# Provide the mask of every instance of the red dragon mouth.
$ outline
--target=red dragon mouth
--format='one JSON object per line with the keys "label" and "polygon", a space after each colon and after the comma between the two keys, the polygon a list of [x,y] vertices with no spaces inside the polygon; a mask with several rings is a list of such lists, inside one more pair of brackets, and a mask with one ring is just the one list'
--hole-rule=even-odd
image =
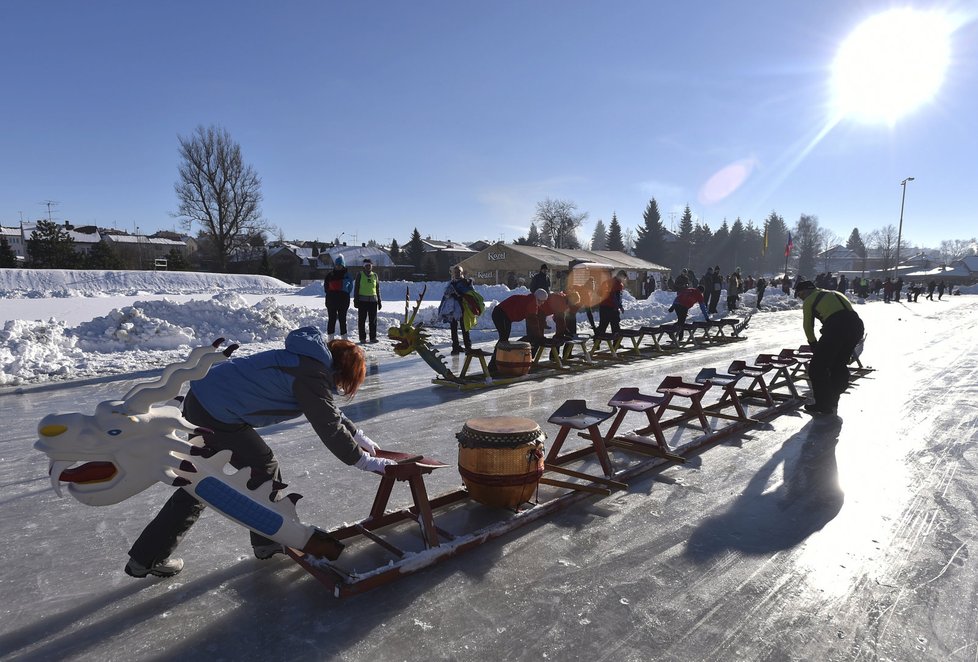
{"label": "red dragon mouth", "polygon": [[95,461],[97,462],[88,462],[79,466],[66,469],[61,472],[58,479],[63,482],[82,484],[104,482],[112,479],[118,471],[112,462]]}

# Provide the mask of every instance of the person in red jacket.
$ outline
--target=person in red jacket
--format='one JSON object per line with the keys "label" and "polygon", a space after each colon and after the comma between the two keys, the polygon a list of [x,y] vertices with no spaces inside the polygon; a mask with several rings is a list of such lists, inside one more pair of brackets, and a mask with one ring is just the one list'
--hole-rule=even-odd
{"label": "person in red jacket", "polygon": [[528,326],[533,326],[529,319],[538,314],[540,305],[547,301],[548,295],[547,290],[538,289],[531,294],[521,295],[513,295],[505,299],[495,306],[491,316],[499,337],[499,342],[508,342],[512,329],[513,323],[528,320]]}
{"label": "person in red jacket", "polygon": [[[499,336],[499,343],[508,342],[514,322],[526,321],[528,335],[536,328],[543,325],[539,321],[538,314],[540,306],[547,301],[548,291],[538,288],[534,293],[523,295],[512,295],[497,304],[493,309],[491,317]],[[497,372],[495,351],[488,366],[491,375],[495,376]]]}
{"label": "person in red jacket", "polygon": [[700,286],[696,288],[686,288],[678,292],[668,312],[675,312],[677,316],[677,325],[679,328],[680,340],[682,336],[682,327],[686,321],[689,309],[698,304],[705,320],[709,319],[708,311],[705,304],[704,291],[704,287]]}
{"label": "person in red jacket", "polygon": [[576,312],[577,307],[580,303],[580,296],[575,292],[566,293],[560,292],[551,292],[543,303],[539,306],[538,315],[535,319],[527,318],[527,333],[531,338],[544,336],[545,321],[548,316],[553,316],[555,324],[555,336],[570,335],[575,331],[568,328],[567,314],[573,311]]}

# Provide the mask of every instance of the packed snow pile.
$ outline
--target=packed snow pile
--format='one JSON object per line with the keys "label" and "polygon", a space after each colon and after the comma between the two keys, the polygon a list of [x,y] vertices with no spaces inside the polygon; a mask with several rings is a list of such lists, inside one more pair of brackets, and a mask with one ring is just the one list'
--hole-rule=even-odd
{"label": "packed snow pile", "polygon": [[272,277],[256,275],[237,275],[189,272],[100,270],[0,269],[0,298],[92,297],[149,294],[189,294],[231,291],[256,294],[289,292],[294,291],[295,287]]}

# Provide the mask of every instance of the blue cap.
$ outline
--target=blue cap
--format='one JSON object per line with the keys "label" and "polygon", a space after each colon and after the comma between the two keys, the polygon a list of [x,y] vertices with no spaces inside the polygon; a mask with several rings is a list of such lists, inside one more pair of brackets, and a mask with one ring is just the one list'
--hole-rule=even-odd
{"label": "blue cap", "polygon": [[338,254],[334,259],[334,263],[338,266],[345,266],[345,260],[342,254]]}

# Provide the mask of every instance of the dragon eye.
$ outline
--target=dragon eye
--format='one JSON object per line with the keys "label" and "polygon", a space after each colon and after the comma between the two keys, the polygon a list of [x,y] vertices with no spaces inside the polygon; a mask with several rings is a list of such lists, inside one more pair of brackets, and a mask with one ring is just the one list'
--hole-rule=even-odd
{"label": "dragon eye", "polygon": [[123,432],[119,429],[113,429],[106,432],[111,436],[116,436],[122,433]]}

